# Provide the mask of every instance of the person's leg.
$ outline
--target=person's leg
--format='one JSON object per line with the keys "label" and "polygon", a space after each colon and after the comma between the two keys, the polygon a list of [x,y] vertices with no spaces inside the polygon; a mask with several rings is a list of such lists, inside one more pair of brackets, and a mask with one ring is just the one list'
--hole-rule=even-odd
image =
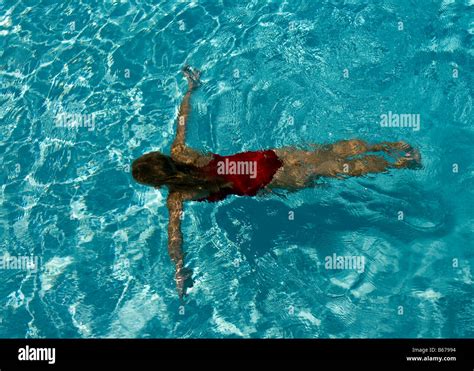
{"label": "person's leg", "polygon": [[269,188],[277,188],[289,190],[296,190],[309,187],[311,182],[314,177],[314,166],[310,160],[314,155],[315,151],[313,150],[303,150],[292,147],[283,147],[285,148],[274,149],[274,151],[283,164],[274,175],[272,181],[266,186]]}
{"label": "person's leg", "polygon": [[332,157],[347,158],[345,157],[359,155],[365,153],[370,150],[370,145],[365,142],[361,140],[355,139],[349,140],[342,140],[332,144],[322,147],[320,151],[328,151],[332,153]]}
{"label": "person's leg", "polygon": [[[278,170],[269,186],[270,188],[299,189],[314,185],[314,180],[320,177],[334,177],[343,179],[348,176],[361,176],[371,173],[378,173],[387,171],[391,168],[418,168],[421,162],[419,152],[404,142],[384,142],[372,145],[360,140],[354,139],[327,145],[314,145],[316,149],[311,151],[298,149],[291,147],[283,148],[274,150],[283,163],[282,167]],[[394,159],[393,163],[383,157],[371,154],[373,152],[384,152]]]}
{"label": "person's leg", "polygon": [[369,152],[384,152],[390,155],[398,156],[401,152],[407,152],[413,151],[413,148],[408,144],[402,141],[396,142],[384,142],[373,144],[369,144],[361,139],[352,139],[350,140],[342,140],[330,145],[324,146],[322,148],[330,151],[337,157],[345,158],[362,154]]}
{"label": "person's leg", "polygon": [[[333,177],[356,176],[362,176],[369,173],[375,173],[384,172],[391,168],[419,168],[421,161],[419,152],[404,142],[383,142],[375,144],[368,144],[362,140],[352,139],[337,142],[331,145],[321,147],[315,151],[314,156],[308,157],[308,161],[315,165],[314,172],[320,176]],[[382,152],[390,158],[375,154]]]}
{"label": "person's leg", "polygon": [[319,176],[343,178],[347,176],[362,176],[371,173],[380,173],[386,171],[393,166],[384,158],[380,156],[370,155],[365,155],[356,159],[330,161],[326,162],[324,167],[318,168],[316,170]]}

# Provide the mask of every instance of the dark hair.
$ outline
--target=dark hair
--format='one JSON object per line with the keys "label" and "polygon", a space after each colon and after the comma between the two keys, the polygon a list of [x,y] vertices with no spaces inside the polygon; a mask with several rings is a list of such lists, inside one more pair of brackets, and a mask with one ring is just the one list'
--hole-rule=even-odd
{"label": "dark hair", "polygon": [[211,179],[204,174],[200,168],[194,166],[181,163],[174,160],[170,157],[159,152],[150,152],[135,160],[132,164],[132,176],[139,183],[155,187],[160,187],[165,185],[173,189],[189,190],[209,189],[207,190],[218,189],[222,182],[219,178]]}

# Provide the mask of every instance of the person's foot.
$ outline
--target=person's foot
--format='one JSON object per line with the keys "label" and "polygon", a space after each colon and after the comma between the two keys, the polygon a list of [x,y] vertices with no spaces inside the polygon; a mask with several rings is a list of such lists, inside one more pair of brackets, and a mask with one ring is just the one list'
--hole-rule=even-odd
{"label": "person's foot", "polygon": [[188,65],[185,65],[182,69],[182,71],[186,78],[188,82],[188,86],[190,90],[197,88],[200,84],[200,77],[201,71]]}
{"label": "person's foot", "polygon": [[193,273],[191,269],[183,267],[178,269],[175,275],[175,279],[178,292],[180,299],[181,299],[186,295],[186,291],[187,289],[192,287],[193,285],[192,274]]}
{"label": "person's foot", "polygon": [[411,150],[405,153],[405,158],[408,162],[407,167],[413,169],[418,169],[422,167],[421,160],[421,156],[420,151],[414,148],[411,148]]}
{"label": "person's foot", "polygon": [[422,167],[421,160],[421,155],[419,151],[419,150],[410,147],[408,151],[406,151],[404,156],[400,156],[395,163],[394,166],[398,168],[419,169]]}
{"label": "person's foot", "polygon": [[390,142],[385,144],[386,146],[386,152],[396,157],[401,156],[405,153],[411,152],[413,149],[413,147],[407,143],[403,141],[398,141],[400,142]]}

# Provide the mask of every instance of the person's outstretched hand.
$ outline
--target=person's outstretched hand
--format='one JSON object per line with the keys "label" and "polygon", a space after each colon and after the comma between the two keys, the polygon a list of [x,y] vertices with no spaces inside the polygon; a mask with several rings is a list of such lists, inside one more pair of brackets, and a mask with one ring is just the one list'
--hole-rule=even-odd
{"label": "person's outstretched hand", "polygon": [[181,300],[186,294],[187,287],[188,288],[189,288],[193,286],[192,274],[192,270],[188,268],[183,267],[176,270],[175,279],[178,293]]}
{"label": "person's outstretched hand", "polygon": [[182,69],[182,71],[186,78],[188,82],[188,88],[189,90],[193,90],[200,86],[200,77],[201,71],[188,65],[185,65]]}

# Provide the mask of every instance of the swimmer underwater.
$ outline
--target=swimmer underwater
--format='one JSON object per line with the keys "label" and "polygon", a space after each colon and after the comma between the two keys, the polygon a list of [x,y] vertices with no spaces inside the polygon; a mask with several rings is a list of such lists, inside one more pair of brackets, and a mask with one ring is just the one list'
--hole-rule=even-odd
{"label": "swimmer underwater", "polygon": [[180,300],[186,293],[186,289],[192,286],[192,271],[185,267],[181,226],[181,217],[184,201],[200,201],[217,202],[230,195],[247,196],[255,196],[264,192],[272,192],[278,189],[293,191],[315,186],[318,179],[326,177],[342,179],[349,177],[359,177],[371,173],[381,173],[393,169],[417,169],[421,167],[420,153],[405,142],[383,142],[376,144],[370,144],[358,139],[342,140],[333,144],[319,145],[309,145],[307,150],[293,147],[252,151],[226,156],[214,154],[204,154],[187,146],[185,142],[186,127],[191,109],[190,101],[192,93],[200,86],[200,71],[185,65],[182,71],[188,82],[188,89],[179,108],[176,137],[172,144],[170,156],[156,151],[145,154],[134,161],[132,165],[132,176],[139,183],[157,188],[167,185],[169,192],[166,205],[169,211],[168,238],[168,253],[176,268],[175,280]]}

